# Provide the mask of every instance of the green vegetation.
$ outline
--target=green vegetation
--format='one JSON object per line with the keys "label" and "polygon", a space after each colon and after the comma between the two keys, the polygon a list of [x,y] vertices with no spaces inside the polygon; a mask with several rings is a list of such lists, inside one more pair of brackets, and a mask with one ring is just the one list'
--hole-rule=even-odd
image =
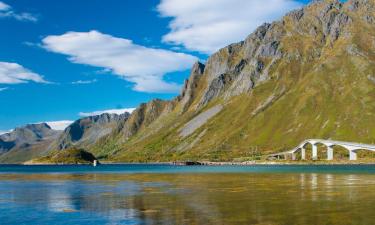
{"label": "green vegetation", "polygon": [[96,160],[95,156],[89,152],[86,151],[82,149],[72,148],[64,150],[50,152],[50,154],[46,156],[39,158],[33,160],[27,163],[36,164],[87,164],[93,163],[94,160]]}

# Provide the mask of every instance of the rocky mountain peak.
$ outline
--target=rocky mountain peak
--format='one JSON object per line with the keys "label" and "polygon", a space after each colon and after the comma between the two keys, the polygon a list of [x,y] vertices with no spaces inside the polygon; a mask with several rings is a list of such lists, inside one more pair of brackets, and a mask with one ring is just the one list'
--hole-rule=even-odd
{"label": "rocky mountain peak", "polygon": [[189,79],[185,80],[185,82],[182,90],[180,96],[178,96],[178,101],[179,101],[181,105],[182,113],[186,111],[193,101],[196,93],[196,89],[198,86],[199,81],[203,74],[205,69],[205,65],[199,62],[196,62],[193,66],[190,74]]}
{"label": "rocky mountain peak", "polygon": [[[340,39],[347,39],[352,38],[353,17],[359,16],[364,20],[368,22],[375,21],[368,9],[373,7],[374,1],[370,0],[353,0],[346,3],[342,3],[337,0],[319,0],[311,3],[305,7],[288,13],[285,17],[278,21],[271,23],[265,23],[259,27],[243,41],[229,45],[215,53],[208,59],[205,68],[201,77],[206,82],[201,99],[198,102],[198,108],[205,106],[209,102],[219,97],[226,99],[244,93],[251,92],[255,86],[262,83],[270,78],[269,71],[277,66],[282,61],[302,60],[306,62],[320,58],[324,49],[332,49],[335,43]],[[302,41],[307,41],[314,42],[311,49],[303,50],[303,45]],[[186,81],[182,94],[186,94],[189,81]],[[349,8],[353,10],[363,10],[359,13],[351,14]],[[191,79],[196,78],[196,73],[192,73]],[[294,44],[292,39],[298,40]]]}
{"label": "rocky mountain peak", "polygon": [[32,145],[46,141],[46,140],[55,138],[62,132],[53,130],[48,124],[44,123],[38,124],[29,124],[22,127],[17,127],[12,131],[6,134],[0,135],[0,154],[11,151],[13,149],[32,146]]}
{"label": "rocky mountain peak", "polygon": [[18,127],[16,128],[11,132],[4,134],[0,136],[3,140],[12,140],[20,142],[35,141],[40,140],[46,137],[56,134],[56,131],[52,130],[50,126],[46,123],[41,123],[39,124],[28,124],[22,127]]}

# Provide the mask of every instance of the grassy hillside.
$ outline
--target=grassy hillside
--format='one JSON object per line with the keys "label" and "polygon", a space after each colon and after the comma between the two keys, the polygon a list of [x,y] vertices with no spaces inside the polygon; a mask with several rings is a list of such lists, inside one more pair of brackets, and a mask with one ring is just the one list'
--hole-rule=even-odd
{"label": "grassy hillside", "polygon": [[[367,18],[375,18],[373,9],[374,1],[360,1],[359,6],[351,2],[342,5],[335,1],[328,1],[308,5],[303,11],[297,11],[266,27],[263,39],[259,39],[257,32],[263,34],[261,28],[245,41],[223,49],[211,56],[207,63],[206,68],[194,91],[194,99],[186,111],[182,110],[178,102],[172,111],[159,117],[125,140],[121,131],[100,141],[92,151],[101,153],[102,157],[117,161],[160,161],[183,160],[230,160],[241,157],[252,158],[268,153],[281,151],[293,148],[304,139],[319,138],[370,143],[375,143],[375,21]],[[181,137],[180,132],[184,126],[196,116],[216,105],[223,105],[222,110],[187,137]],[[244,89],[246,82],[253,88]],[[277,42],[277,48],[273,49],[271,44]],[[260,69],[255,68],[253,61]],[[216,81],[216,86],[211,85]]]}
{"label": "grassy hillside", "polygon": [[96,159],[94,155],[82,149],[73,148],[69,148],[69,149],[57,151],[52,151],[46,156],[40,157],[27,162],[27,164],[89,164],[93,163]]}

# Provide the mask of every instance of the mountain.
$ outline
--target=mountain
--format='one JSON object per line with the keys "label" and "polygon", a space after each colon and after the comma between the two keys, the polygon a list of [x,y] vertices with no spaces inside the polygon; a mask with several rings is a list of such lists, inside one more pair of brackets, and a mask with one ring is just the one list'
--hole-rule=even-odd
{"label": "mountain", "polygon": [[[209,57],[205,64],[198,62],[193,65],[189,79],[185,81],[183,88],[179,96],[169,101],[157,99],[140,105],[131,115],[127,114],[118,116],[105,114],[93,117],[83,118],[73,123],[48,147],[49,151],[74,147],[88,150],[101,160],[135,162],[149,162],[183,160],[216,160],[221,161],[254,158],[260,155],[282,151],[293,148],[302,141],[309,138],[319,138],[368,143],[375,143],[375,0],[350,0],[344,3],[336,0],[315,0],[304,8],[290,12],[277,22],[263,24],[244,40],[223,48]],[[10,148],[12,142],[0,141],[2,148]]]}
{"label": "mountain", "polygon": [[23,127],[16,128],[12,132],[0,135],[0,163],[17,163],[26,161],[32,158],[37,157],[45,153],[50,145],[61,133],[60,131],[56,131],[52,129],[49,125],[45,123],[39,124],[30,124]]}
{"label": "mountain", "polygon": [[[260,26],[243,41],[228,46],[211,55],[205,64],[197,63],[193,66],[190,77],[185,83],[184,88],[178,97],[170,101],[156,101],[141,105],[121,127],[117,132],[113,133],[93,146],[92,151],[96,152],[102,150],[103,157],[117,161],[158,161],[181,160],[227,160],[286,150],[294,147],[303,140],[309,138],[320,138],[371,143],[375,140],[375,0],[354,0],[343,3],[333,0],[321,0],[313,2],[302,9],[291,12],[278,21]],[[143,113],[148,106],[148,113]]]}
{"label": "mountain", "polygon": [[83,146],[87,148],[96,143],[97,141],[113,132],[117,128],[119,123],[125,121],[129,118],[130,114],[126,112],[126,113],[120,115],[104,113],[104,114],[86,117],[77,120],[66,128],[56,141],[52,144],[51,150],[60,150],[69,148],[73,146]]}

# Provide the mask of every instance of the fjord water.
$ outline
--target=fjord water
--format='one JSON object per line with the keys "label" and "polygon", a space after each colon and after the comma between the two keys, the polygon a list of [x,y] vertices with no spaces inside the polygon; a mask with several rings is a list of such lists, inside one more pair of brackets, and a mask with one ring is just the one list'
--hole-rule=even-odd
{"label": "fjord water", "polygon": [[0,224],[375,224],[375,166],[202,166],[140,165],[102,165],[98,167],[84,166],[0,166]]}

